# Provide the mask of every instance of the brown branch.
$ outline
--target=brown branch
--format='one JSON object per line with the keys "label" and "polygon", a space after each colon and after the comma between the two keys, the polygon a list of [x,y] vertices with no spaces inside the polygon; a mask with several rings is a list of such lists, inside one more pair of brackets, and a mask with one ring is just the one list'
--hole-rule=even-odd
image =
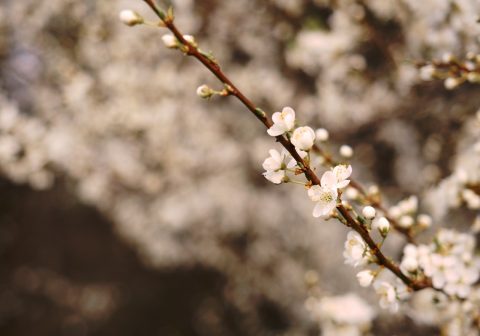
{"label": "brown branch", "polygon": [[428,278],[424,281],[416,281],[411,279],[404,274],[396,264],[389,259],[383,254],[378,246],[371,237],[366,229],[353,218],[348,211],[343,205],[338,205],[337,209],[347,221],[348,225],[354,230],[360,234],[362,238],[369,247],[371,251],[376,258],[379,263],[384,266],[388,269],[404,282],[407,286],[415,290],[420,290],[428,287],[432,287],[430,280]]}
{"label": "brown branch", "polygon": [[[370,205],[383,212],[385,217],[389,220],[395,230],[405,236],[406,240],[410,243],[416,243],[411,230],[401,227],[397,220],[388,215],[388,211],[382,204],[379,200],[371,200],[367,193],[360,183],[355,180],[350,178],[350,186],[354,188],[368,201]],[[325,162],[330,166],[335,166],[341,164],[333,160],[331,156],[324,151],[318,145],[314,145],[312,149],[317,153],[324,158]]]}
{"label": "brown branch", "polygon": [[[192,56],[198,60],[228,88],[232,95],[242,102],[264,125],[267,129],[272,126],[272,122],[268,116],[262,111],[257,108],[255,104],[244,95],[223,72],[218,64],[204,54],[195,46],[186,40],[177,28],[173,22],[173,18],[167,16],[157,8],[153,0],[144,0],[152,10],[158,15],[165,25],[185,48],[182,49],[187,55]],[[352,229],[359,233],[376,257],[379,264],[387,268],[399,278],[408,286],[414,290],[419,290],[431,286],[429,279],[420,282],[411,279],[401,272],[398,266],[391,261],[382,253],[377,245],[363,226],[357,222],[343,206],[339,205],[337,208]],[[313,185],[320,185],[320,180],[313,170],[309,166],[300,156],[297,152],[294,145],[285,136],[277,136],[276,139],[292,156],[297,162],[308,181]]]}

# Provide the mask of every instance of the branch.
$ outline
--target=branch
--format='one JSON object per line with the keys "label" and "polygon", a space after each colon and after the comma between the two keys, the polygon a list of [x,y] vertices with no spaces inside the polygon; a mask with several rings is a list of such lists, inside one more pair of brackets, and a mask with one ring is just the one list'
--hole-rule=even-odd
{"label": "branch", "polygon": [[[186,54],[195,58],[199,61],[228,88],[230,94],[236,97],[256,118],[260,120],[268,130],[273,124],[269,117],[239,90],[235,85],[223,72],[217,62],[213,60],[202,52],[194,45],[185,39],[183,35],[174,24],[171,12],[167,15],[157,7],[153,0],[143,0],[158,16],[162,20],[163,24],[175,37],[184,47],[182,51]],[[337,209],[347,221],[347,225],[360,234],[377,259],[378,263],[388,269],[405,283],[406,285],[414,290],[419,290],[428,287],[432,287],[430,280],[416,281],[411,279],[401,272],[398,266],[385,256],[371,237],[366,229],[353,218],[349,213],[347,209],[340,204]],[[287,138],[282,135],[275,138],[292,156],[296,161],[307,179],[313,185],[320,185],[320,180],[313,170],[309,167],[308,163],[303,160],[297,152],[295,147]],[[355,181],[354,184],[358,190],[365,194],[363,190]]]}

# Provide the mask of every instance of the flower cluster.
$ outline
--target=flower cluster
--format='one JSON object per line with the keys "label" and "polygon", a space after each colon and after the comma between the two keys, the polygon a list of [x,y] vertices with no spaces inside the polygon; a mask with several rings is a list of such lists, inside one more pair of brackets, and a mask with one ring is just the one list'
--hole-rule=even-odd
{"label": "flower cluster", "polygon": [[[380,298],[380,306],[397,312],[400,301],[407,296],[409,291],[427,287],[431,287],[430,280],[435,288],[440,289],[452,296],[463,298],[471,292],[471,286],[478,278],[478,263],[473,256],[472,236],[457,234],[453,230],[451,235],[440,232],[431,245],[407,245],[400,268],[380,251],[389,231],[390,222],[411,240],[421,230],[431,226],[432,220],[430,216],[418,213],[418,201],[416,197],[411,197],[386,211],[380,202],[380,193],[377,187],[377,192],[365,192],[357,183],[350,183],[351,166],[338,164],[331,156],[320,154],[321,163],[329,168],[318,180],[314,154],[322,153],[323,149],[316,146],[314,141],[323,142],[330,136],[325,129],[314,130],[307,126],[296,127],[295,112],[291,107],[285,107],[282,111],[273,113],[271,124],[264,112],[260,120],[268,127],[268,134],[283,144],[288,151],[270,150],[270,157],[265,160],[263,164],[265,178],[276,184],[289,182],[301,184],[308,189],[308,196],[316,203],[313,213],[314,217],[334,216],[353,229],[348,235],[344,250],[345,262],[355,267],[376,264],[380,266],[379,270],[364,269],[357,274],[358,280],[363,287],[373,285]],[[445,85],[450,90],[466,81],[478,82],[478,57],[470,54],[468,63],[459,62],[452,56],[444,57],[443,62],[447,65],[429,65],[421,69],[423,78],[439,76],[437,70],[444,66],[447,70]],[[189,51],[199,51],[193,38],[185,35],[183,40],[175,29],[171,29],[181,41],[172,35],[166,35],[163,39],[167,47],[177,49],[196,57],[203,54]],[[468,185],[461,194],[470,209],[480,208],[480,199],[477,194],[477,185]],[[350,184],[357,194],[347,198],[354,202],[340,201],[342,190]],[[402,281],[395,284],[384,277],[380,278],[381,271],[387,268]],[[352,157],[354,148],[344,145],[339,148],[339,155],[345,159]],[[208,98],[217,93],[202,85],[196,92],[201,98]],[[362,63],[362,55],[351,59],[352,66],[359,71],[368,65]],[[124,15],[123,21],[132,26],[136,19],[134,15]],[[308,181],[295,181],[293,177],[304,173]],[[228,81],[217,75],[219,70],[210,68],[225,85]],[[378,244],[374,239],[375,231],[380,234],[382,240]],[[347,24],[349,38],[355,39],[355,35]],[[345,125],[347,119],[338,117],[337,113],[332,114]],[[362,82],[355,81],[358,90],[363,90]],[[322,90],[332,90],[331,86],[321,84]],[[250,104],[245,104],[252,112],[257,110]],[[361,215],[357,213],[357,205],[362,207]],[[379,89],[378,95],[385,96],[385,92]],[[341,49],[349,49],[342,42]],[[203,64],[211,64],[200,57]],[[294,153],[293,146],[302,159]],[[330,82],[338,82],[327,76]],[[346,45],[355,45],[346,40]],[[335,105],[330,102],[332,112]],[[368,111],[373,109],[368,103]],[[297,163],[290,155],[298,159]],[[343,323],[337,319],[334,323]],[[338,208],[338,214],[333,211]],[[350,20],[336,20],[344,22]],[[464,246],[462,250],[457,246]]]}
{"label": "flower cluster", "polygon": [[[328,138],[328,131],[321,128],[316,131],[307,126],[295,128],[295,111],[290,107],[286,107],[280,112],[275,112],[272,117],[273,124],[267,131],[270,136],[279,136],[286,135],[302,158],[310,158],[309,152],[314,145],[318,134],[319,141],[326,141]],[[308,190],[308,195],[313,202],[316,202],[313,212],[314,217],[328,216],[336,207],[339,194],[338,190],[347,187],[350,182],[349,178],[352,172],[352,166],[338,165],[322,174],[320,185],[313,185]],[[270,157],[264,161],[263,166],[265,170],[264,175],[271,182],[276,184],[291,181],[287,174],[289,171],[293,173],[297,163],[284,149],[281,153],[273,149],[269,151]]]}
{"label": "flower cluster", "polygon": [[449,90],[455,89],[463,83],[467,82],[474,83],[480,83],[480,55],[471,52],[467,53],[465,61],[459,61],[456,57],[449,53],[444,54],[441,60],[437,60],[423,65],[420,69],[420,75],[421,79],[427,81],[435,79],[443,79],[445,88]]}
{"label": "flower cluster", "polygon": [[339,335],[346,336],[362,335],[370,329],[372,320],[376,314],[372,308],[358,296],[350,293],[345,295],[332,297],[323,297],[313,309],[313,314],[318,315],[321,325],[322,331],[322,335],[333,336]]}
{"label": "flower cluster", "polygon": [[408,229],[424,230],[432,225],[432,220],[430,216],[426,214],[421,214],[417,215],[418,207],[418,198],[415,196],[411,196],[401,201],[396,205],[389,208],[389,216],[395,220],[401,228]]}
{"label": "flower cluster", "polygon": [[468,297],[472,289],[472,285],[476,283],[480,276],[480,259],[474,255],[475,247],[475,240],[472,235],[459,233],[453,230],[441,229],[435,237],[433,244],[416,246],[412,244],[406,245],[404,249],[404,255],[401,263],[401,267],[403,271],[417,277],[421,277],[425,275],[431,278],[434,288],[442,290],[449,295],[464,298]]}

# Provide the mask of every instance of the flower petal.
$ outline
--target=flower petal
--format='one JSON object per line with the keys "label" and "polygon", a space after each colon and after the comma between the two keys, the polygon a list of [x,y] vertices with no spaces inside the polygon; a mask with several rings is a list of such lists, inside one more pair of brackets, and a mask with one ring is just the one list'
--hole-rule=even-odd
{"label": "flower petal", "polygon": [[285,131],[284,129],[277,124],[273,124],[267,131],[267,133],[271,136],[277,136],[282,135]]}
{"label": "flower petal", "polygon": [[324,173],[321,178],[321,185],[322,187],[331,188],[336,188],[336,184],[337,180],[336,177],[332,171],[328,171]]}

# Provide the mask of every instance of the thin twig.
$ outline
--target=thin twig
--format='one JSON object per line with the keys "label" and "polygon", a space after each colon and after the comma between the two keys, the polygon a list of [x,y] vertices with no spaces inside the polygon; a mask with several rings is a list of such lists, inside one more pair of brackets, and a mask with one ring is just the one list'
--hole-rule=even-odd
{"label": "thin twig", "polygon": [[[164,24],[185,48],[181,50],[190,56],[192,56],[199,61],[227,87],[229,87],[230,93],[243,103],[247,108],[251,112],[263,123],[266,128],[270,128],[273,124],[269,117],[241,92],[223,72],[218,64],[210,58],[206,56],[195,46],[186,40],[174,24],[173,19],[163,13],[156,5],[153,0],[142,0],[157,14]],[[371,237],[366,229],[356,221],[342,205],[338,205],[337,208],[352,229],[359,233],[377,259],[378,263],[388,269],[404,282],[406,285],[414,290],[419,290],[428,287],[432,287],[430,280],[416,281],[411,279],[401,272],[398,266],[385,256]],[[313,185],[320,185],[320,180],[313,170],[309,166],[300,156],[296,150],[294,145],[284,136],[277,136],[276,139],[292,156],[297,162],[308,181]]]}

